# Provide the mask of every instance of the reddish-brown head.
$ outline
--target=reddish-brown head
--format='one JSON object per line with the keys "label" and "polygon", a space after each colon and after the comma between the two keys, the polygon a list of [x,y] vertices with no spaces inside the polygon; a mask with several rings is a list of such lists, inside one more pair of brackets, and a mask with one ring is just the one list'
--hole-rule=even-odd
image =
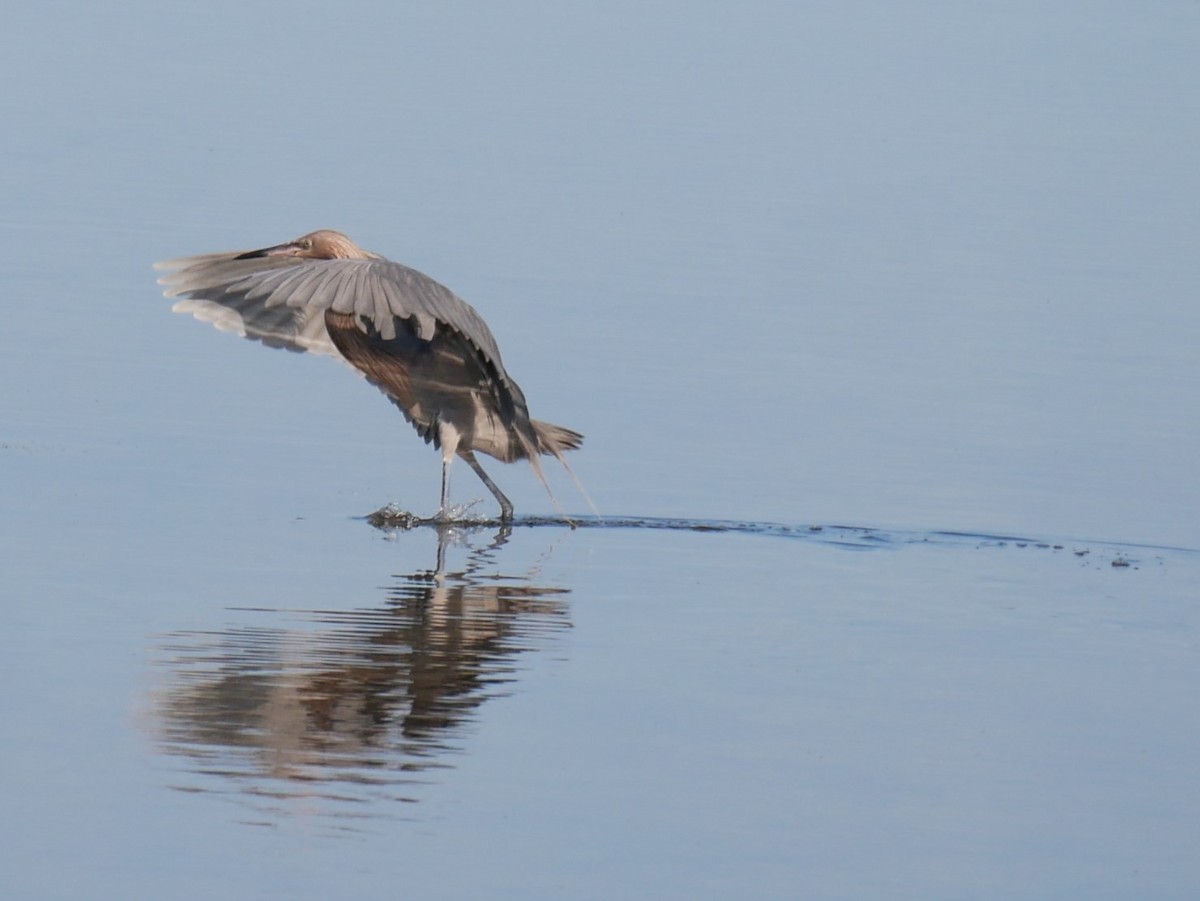
{"label": "reddish-brown head", "polygon": [[286,256],[307,259],[373,259],[377,256],[362,249],[347,236],[335,230],[323,229],[315,231],[289,242],[240,254],[235,259],[251,259],[276,256]]}

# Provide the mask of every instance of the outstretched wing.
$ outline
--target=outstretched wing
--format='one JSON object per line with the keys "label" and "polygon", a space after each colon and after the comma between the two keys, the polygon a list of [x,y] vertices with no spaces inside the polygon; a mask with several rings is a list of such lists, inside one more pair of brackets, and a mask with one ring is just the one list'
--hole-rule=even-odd
{"label": "outstretched wing", "polygon": [[198,319],[276,348],[340,356],[325,328],[324,311],[353,315],[357,322],[369,321],[372,330],[386,341],[397,337],[396,319],[409,321],[407,328],[422,340],[432,340],[440,323],[462,336],[507,385],[508,381],[497,345],[489,327],[472,307],[436,281],[415,270],[385,259],[308,259],[280,256],[239,259],[240,251],[175,259],[155,264],[168,273],[159,279],[166,297],[181,298],[172,310],[192,314]]}
{"label": "outstretched wing", "polygon": [[167,297],[181,298],[172,308],[269,346],[333,356],[352,365],[392,399],[427,441],[436,441],[438,420],[449,421],[471,438],[471,447],[505,460],[537,456],[539,446],[521,390],[504,370],[493,334],[476,311],[448,289],[422,273],[386,259],[307,259],[280,255],[244,258],[237,251],[178,259],[155,264],[168,272],[159,280]]}

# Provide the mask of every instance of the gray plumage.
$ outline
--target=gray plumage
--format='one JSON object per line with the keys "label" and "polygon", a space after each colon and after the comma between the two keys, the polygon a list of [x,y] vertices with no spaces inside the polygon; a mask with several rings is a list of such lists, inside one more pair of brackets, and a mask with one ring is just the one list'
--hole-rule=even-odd
{"label": "gray plumage", "polygon": [[443,451],[442,516],[448,516],[449,464],[455,454],[465,459],[500,503],[502,519],[511,519],[513,506],[482,469],[472,452],[477,450],[506,462],[527,458],[545,485],[537,456],[549,453],[564,462],[562,452],[580,447],[582,435],[569,429],[530,419],[523,392],[505,370],[494,336],[477,311],[429,276],[361,249],[343,234],[324,229],[278,246],[181,258],[155,264],[169,272],[160,279],[165,296],[183,298],[172,308],[272,347],[333,356],[348,363],[384,392],[401,410],[423,438]]}

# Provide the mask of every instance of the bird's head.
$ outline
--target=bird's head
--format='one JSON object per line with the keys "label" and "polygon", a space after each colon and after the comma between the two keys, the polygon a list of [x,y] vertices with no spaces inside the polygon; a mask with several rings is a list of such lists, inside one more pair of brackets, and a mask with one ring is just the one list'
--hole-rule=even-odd
{"label": "bird's head", "polygon": [[280,256],[295,257],[303,259],[374,259],[375,255],[357,246],[349,237],[335,230],[323,229],[306,234],[292,241],[239,254],[235,259],[253,259]]}

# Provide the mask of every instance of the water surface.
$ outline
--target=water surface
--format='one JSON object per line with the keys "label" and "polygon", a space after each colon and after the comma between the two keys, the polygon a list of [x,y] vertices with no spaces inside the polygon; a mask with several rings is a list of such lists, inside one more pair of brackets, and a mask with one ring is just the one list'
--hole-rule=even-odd
{"label": "water surface", "polygon": [[[13,897],[1053,897],[1190,897],[1198,880],[1197,579],[1200,358],[1198,125],[1200,10],[1192,3],[1020,3],[989,9],[943,2],[562,7],[470,3],[429,10],[359,1],[337,7],[214,2],[189,10],[68,3],[12,9],[0,38],[6,321],[0,356],[0,559],[8,619],[0,633],[4,831],[0,861]],[[379,531],[362,518],[389,503],[426,517],[437,507],[439,461],[379,394],[330,361],[268,351],[169,312],[149,265],[176,255],[273,243],[325,226],[446,282],[487,317],[535,415],[586,433],[573,463],[604,519],[595,519],[564,474],[551,472],[558,510],[526,468],[491,467],[525,521],[511,530]],[[486,495],[463,466],[452,486],[462,505]]]}

